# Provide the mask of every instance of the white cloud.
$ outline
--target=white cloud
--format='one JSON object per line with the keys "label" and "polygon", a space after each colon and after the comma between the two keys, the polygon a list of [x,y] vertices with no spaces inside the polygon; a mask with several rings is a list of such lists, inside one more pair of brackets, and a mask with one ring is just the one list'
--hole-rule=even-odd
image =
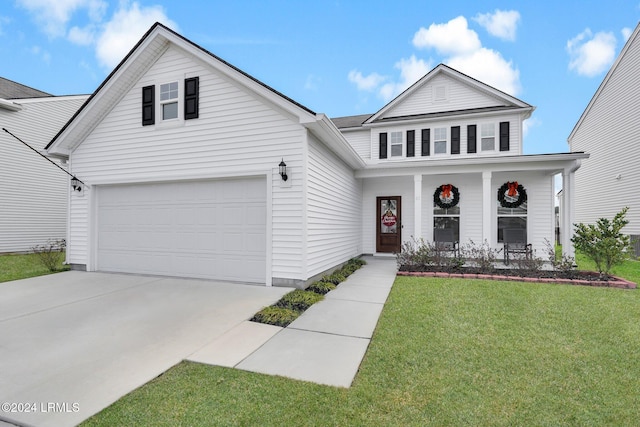
{"label": "white cloud", "polygon": [[358,90],[367,91],[372,91],[376,89],[382,82],[386,80],[386,77],[383,76],[376,73],[372,73],[367,76],[363,76],[362,72],[355,70],[351,70],[348,75],[349,81],[357,85]]}
{"label": "white cloud", "polygon": [[75,12],[79,10],[86,10],[89,17],[92,22],[99,22],[103,17],[107,7],[107,2],[103,0],[18,0],[17,4],[29,11],[45,33],[50,37],[60,37],[66,35],[66,26]]}
{"label": "white cloud", "polygon": [[520,19],[520,15],[519,12],[513,10],[507,11],[497,10],[492,14],[478,14],[474,19],[492,35],[505,40],[511,41],[515,41],[517,25]]}
{"label": "white cloud", "polygon": [[[468,22],[465,17],[460,16],[442,24],[433,23],[427,28],[422,27],[413,36],[413,46],[419,49],[433,49],[443,57],[443,62],[468,75],[512,95],[517,95],[521,89],[519,73],[511,61],[505,60],[499,52],[483,47],[477,33],[468,27]],[[383,100],[389,101],[416,82],[431,70],[433,59],[424,60],[412,55],[407,59],[402,59],[393,66],[400,71],[400,76],[394,81],[375,72],[365,76],[357,70],[352,70],[347,78],[362,91],[376,91]]]}
{"label": "white cloud", "polygon": [[96,55],[101,65],[107,68],[114,68],[134,46],[149,28],[156,22],[160,22],[173,29],[177,29],[177,25],[168,18],[162,6],[141,7],[137,2],[130,3],[127,1],[123,1],[109,22],[104,25],[102,33],[97,37],[96,44]]}
{"label": "white cloud", "polygon": [[89,46],[94,42],[95,38],[95,32],[96,30],[94,25],[90,25],[84,28],[80,28],[75,26],[70,29],[67,36],[68,40],[75,44],[80,45]]}
{"label": "white cloud", "polygon": [[480,81],[509,94],[514,95],[519,93],[521,89],[519,71],[513,65],[511,61],[506,61],[499,52],[485,48],[481,48],[471,54],[452,57],[445,61],[451,67]]}
{"label": "white cloud", "polygon": [[420,28],[415,34],[413,40],[413,45],[418,48],[434,48],[439,53],[443,55],[458,55],[470,53],[475,51],[481,47],[480,41],[476,32],[468,28],[467,20],[462,15],[444,24],[431,24],[428,29]]}
{"label": "white cloud", "polygon": [[588,27],[587,29],[572,39],[568,41],[566,47],[570,57],[569,69],[574,70],[579,74],[589,77],[593,77],[607,70],[612,63],[615,56],[616,39],[612,32],[599,32],[594,35]]}
{"label": "white cloud", "polygon": [[[421,28],[414,37],[414,45],[418,48],[433,48],[440,53],[447,56],[443,61],[453,68],[494,87],[512,95],[517,95],[521,89],[519,77],[519,72],[510,61],[506,61],[499,52],[483,47],[476,32],[468,28],[467,20],[463,17],[458,17],[445,24],[432,24],[428,30]],[[461,40],[461,46],[456,47],[456,40]]]}
{"label": "white cloud", "polygon": [[417,59],[414,54],[408,59],[402,59],[395,64],[394,67],[400,70],[400,80],[397,82],[390,82],[383,85],[380,89],[379,94],[387,103],[389,101],[412,85],[425,75],[431,68],[431,64],[421,59]]}
{"label": "white cloud", "polygon": [[626,42],[632,34],[633,32],[633,28],[626,27],[621,30],[621,33],[623,37],[623,42]]}

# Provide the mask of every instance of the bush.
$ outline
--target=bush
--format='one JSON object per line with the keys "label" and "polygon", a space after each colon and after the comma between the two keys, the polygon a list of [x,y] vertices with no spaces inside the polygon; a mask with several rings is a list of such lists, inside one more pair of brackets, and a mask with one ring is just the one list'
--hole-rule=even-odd
{"label": "bush", "polygon": [[422,238],[417,241],[414,237],[411,241],[407,241],[402,244],[401,251],[396,257],[398,267],[409,267],[421,269],[428,267],[437,267],[445,271],[457,270],[464,265],[464,259],[460,256],[454,255],[449,251],[443,251],[434,242],[425,242]]}
{"label": "bush", "polygon": [[337,285],[342,282],[346,280],[346,277],[339,271],[337,271],[329,275],[323,277],[321,280],[325,282],[331,283],[335,285]]}
{"label": "bush", "polygon": [[486,239],[482,244],[478,245],[469,239],[469,243],[462,248],[465,257],[474,263],[479,270],[484,273],[492,273],[495,269],[495,264],[497,257],[497,251],[491,247]]}
{"label": "bush", "polygon": [[630,222],[624,218],[629,208],[625,207],[611,220],[604,218],[597,219],[596,225],[574,224],[575,232],[571,240],[577,250],[583,253],[595,263],[598,270],[601,275],[608,274],[613,266],[621,263],[628,259],[633,251],[629,236],[621,233],[621,230]]}
{"label": "bush", "polygon": [[269,306],[256,313],[250,320],[255,322],[267,324],[284,327],[288,326],[292,322],[301,314],[297,311],[286,308],[274,306]]}
{"label": "bush", "polygon": [[303,312],[313,304],[325,298],[323,296],[311,291],[297,289],[283,296],[274,306],[285,308],[299,312]]}
{"label": "bush", "polygon": [[321,295],[325,295],[326,294],[330,291],[336,289],[336,285],[332,283],[320,281],[316,281],[307,288],[307,290],[314,292]]}
{"label": "bush", "polygon": [[576,262],[574,257],[569,256],[562,254],[560,250],[557,252],[555,247],[550,243],[548,239],[545,239],[545,243],[549,261],[552,265],[555,270],[564,273],[569,273],[576,269]]}
{"label": "bush", "polygon": [[32,250],[37,256],[38,260],[51,272],[58,271],[64,260],[66,241],[63,239],[49,239],[46,244],[33,247]]}

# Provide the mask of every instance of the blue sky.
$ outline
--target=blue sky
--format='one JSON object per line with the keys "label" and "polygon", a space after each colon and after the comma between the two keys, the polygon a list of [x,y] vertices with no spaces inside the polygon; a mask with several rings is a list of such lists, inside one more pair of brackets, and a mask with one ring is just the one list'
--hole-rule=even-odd
{"label": "blue sky", "polygon": [[525,127],[525,154],[568,152],[567,137],[640,19],[640,0],[592,1],[395,1],[290,1],[48,0],[1,0],[0,5],[0,76],[57,95],[92,93],[152,24],[159,20],[192,41],[309,108],[332,117],[372,113],[441,62],[538,107]]}

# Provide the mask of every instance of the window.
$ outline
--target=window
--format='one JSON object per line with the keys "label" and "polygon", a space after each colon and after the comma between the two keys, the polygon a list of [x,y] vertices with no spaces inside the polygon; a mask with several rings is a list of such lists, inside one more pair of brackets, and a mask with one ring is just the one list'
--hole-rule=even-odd
{"label": "window", "polygon": [[160,85],[160,103],[162,107],[162,119],[165,120],[175,119],[178,118],[178,81]]}
{"label": "window", "polygon": [[434,128],[434,154],[447,154],[447,128]]}
{"label": "window", "polygon": [[481,151],[495,151],[495,123],[482,123],[481,126]]}
{"label": "window", "polygon": [[460,241],[460,208],[459,204],[449,208],[442,208],[434,203],[434,229],[449,229],[453,231],[454,241]]}
{"label": "window", "polygon": [[403,155],[403,143],[402,132],[391,132],[390,136],[391,152],[391,157],[398,157]]}
{"label": "window", "polygon": [[497,216],[498,226],[498,232],[497,239],[499,243],[503,242],[504,229],[521,229],[525,230],[525,235],[526,237],[527,223],[527,203],[526,201],[516,208],[503,208],[498,200]]}

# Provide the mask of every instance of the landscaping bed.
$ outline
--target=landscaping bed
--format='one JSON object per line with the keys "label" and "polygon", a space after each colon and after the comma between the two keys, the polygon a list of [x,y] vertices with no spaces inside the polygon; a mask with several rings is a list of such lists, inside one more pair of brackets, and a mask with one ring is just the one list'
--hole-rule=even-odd
{"label": "landscaping bed", "polygon": [[297,289],[285,295],[278,301],[274,304],[261,310],[252,317],[250,321],[284,327],[288,326],[292,322],[312,305],[324,299],[325,294],[334,289],[350,275],[367,263],[359,258],[355,258],[348,261],[344,266],[330,274],[323,276],[320,280],[313,283],[305,290]]}
{"label": "landscaping bed", "polygon": [[418,268],[400,265],[398,275],[403,276],[432,277],[461,278],[484,279],[504,281],[515,281],[545,283],[550,283],[619,288],[626,289],[637,289],[637,284],[619,277],[608,275],[601,275],[596,272],[575,270],[571,271],[535,270],[497,269],[493,272],[489,272],[473,267],[462,267],[449,271],[441,269],[436,266],[422,266]]}

